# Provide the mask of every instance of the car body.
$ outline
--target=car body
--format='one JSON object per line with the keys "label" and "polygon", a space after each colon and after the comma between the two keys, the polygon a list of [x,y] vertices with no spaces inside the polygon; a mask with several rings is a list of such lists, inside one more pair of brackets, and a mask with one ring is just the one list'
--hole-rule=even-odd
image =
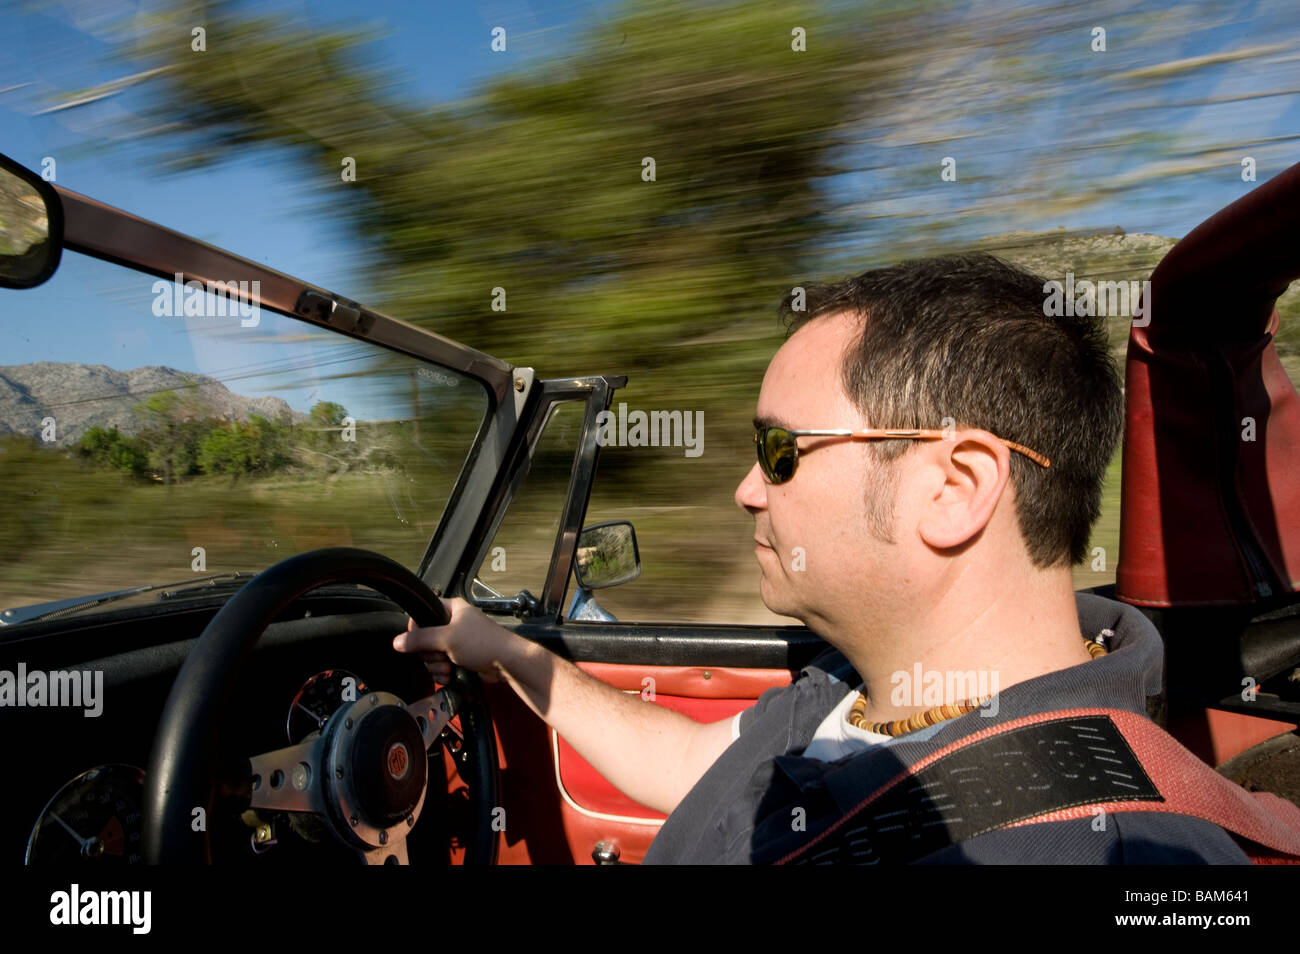
{"label": "car body", "polygon": [[[61,232],[52,245],[160,280],[181,310],[186,281],[235,288],[230,298],[292,325],[402,357],[402,373],[441,375],[482,397],[458,470],[448,476],[443,512],[414,557],[397,562],[334,546],[291,553],[255,578],[201,573],[162,588],[169,598],[65,583],[55,598],[6,607],[0,628],[0,672],[99,672],[103,679],[102,713],[91,720],[75,708],[0,707],[0,727],[11,763],[23,766],[21,785],[9,785],[0,855],[11,863],[104,859],[104,845],[120,835],[132,844],[111,846],[112,860],[316,864],[323,855],[371,861],[572,864],[635,862],[643,857],[664,817],[621,794],[504,686],[467,681],[436,693],[390,644],[411,615],[424,625],[439,621],[428,595],[463,595],[503,623],[618,688],[708,722],[728,717],[791,680],[826,644],[803,626],[621,622],[594,607],[591,589],[573,583],[600,544],[586,520],[601,451],[600,423],[627,378],[607,373],[551,380],[231,253],[33,178]],[[1300,800],[1300,770],[1294,733],[1300,701],[1288,675],[1300,661],[1300,617],[1290,596],[1213,615],[1172,605],[1147,609],[1170,640],[1169,728],[1210,764],[1231,763],[1234,779]],[[340,712],[370,726],[367,700],[398,732],[417,724],[428,747],[429,796],[421,792],[412,832],[380,847],[377,824],[366,841],[348,841],[346,800],[373,797],[332,787],[322,803],[255,793],[249,776],[311,790],[321,772],[353,765]],[[512,595],[477,577],[562,408],[574,425],[544,538],[549,551],[539,591]],[[342,671],[360,675],[361,696],[335,698],[317,733],[289,741],[302,747],[285,756],[285,714]],[[115,801],[117,808],[50,854],[33,846],[64,838],[55,810],[64,791]],[[183,844],[150,826],[181,826],[202,808],[210,835]],[[407,777],[409,745],[392,743],[385,761],[391,778]],[[292,817],[299,809],[328,819],[312,827]],[[112,559],[112,540],[100,539],[96,559]],[[435,716],[441,701],[458,710],[455,720]],[[203,765],[172,766],[183,750]],[[1260,691],[1241,693],[1243,673]],[[169,772],[164,786],[149,772]],[[220,537],[220,520],[204,532]]]}

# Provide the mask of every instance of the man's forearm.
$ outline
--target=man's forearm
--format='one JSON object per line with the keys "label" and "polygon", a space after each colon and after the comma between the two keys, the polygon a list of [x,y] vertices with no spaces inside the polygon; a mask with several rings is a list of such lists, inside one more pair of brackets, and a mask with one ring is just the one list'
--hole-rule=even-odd
{"label": "man's forearm", "polygon": [[501,675],[532,710],[568,741],[599,773],[628,796],[649,807],[669,814],[699,778],[696,770],[686,779],[682,767],[699,763],[699,759],[687,759],[701,726],[686,716],[642,699],[639,694],[623,692],[598,680],[535,643],[522,638],[514,638],[496,667]]}

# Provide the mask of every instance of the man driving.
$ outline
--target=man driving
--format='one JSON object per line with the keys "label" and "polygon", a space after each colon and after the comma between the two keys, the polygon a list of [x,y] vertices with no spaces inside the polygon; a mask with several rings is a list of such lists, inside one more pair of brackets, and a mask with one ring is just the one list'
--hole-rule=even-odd
{"label": "man driving", "polygon": [[[451,662],[508,685],[608,780],[636,801],[669,814],[645,862],[900,861],[948,863],[1243,863],[1248,859],[1229,832],[1205,819],[1164,810],[1037,819],[1059,805],[1038,801],[1032,776],[1012,785],[1037,823],[1012,826],[955,786],[954,801],[893,809],[917,830],[900,840],[880,818],[854,829],[865,805],[905,774],[981,731],[1052,711],[1104,708],[1146,717],[1146,699],[1160,691],[1162,648],[1159,633],[1135,608],[1073,590],[1071,566],[1083,560],[1122,425],[1124,400],[1099,318],[1045,315],[1045,281],[984,254],[907,261],[834,284],[806,286],[807,310],[787,311],[792,332],[766,369],[755,415],[757,459],[734,493],[737,504],[752,516],[762,601],[775,613],[796,618],[831,645],[786,687],[770,690],[739,716],[705,724],[604,684],[543,648],[499,626],[462,599],[448,599],[449,625],[411,629],[394,640],[395,649],[423,653],[437,681],[448,680]],[[1115,784],[1141,788],[1141,769],[1125,761]],[[992,756],[984,752],[963,769],[977,776]],[[956,804],[984,824],[960,828]],[[922,832],[927,811],[944,838]],[[1108,801],[1100,790],[1069,803]]]}

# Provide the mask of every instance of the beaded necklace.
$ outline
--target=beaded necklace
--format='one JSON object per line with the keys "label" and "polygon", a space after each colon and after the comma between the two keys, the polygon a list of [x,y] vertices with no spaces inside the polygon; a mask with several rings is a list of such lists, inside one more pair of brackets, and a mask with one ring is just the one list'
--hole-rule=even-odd
{"label": "beaded necklace", "polygon": [[[860,692],[846,718],[850,725],[868,732],[890,736],[896,736],[937,724],[941,722],[970,712],[986,703],[992,695],[951,705],[940,705],[905,719],[885,722],[869,722],[865,720],[867,700],[864,692]],[[1084,637],[1084,642],[1093,660],[1109,652],[1100,641]],[[1103,630],[1101,638],[1114,634],[1108,630]]]}

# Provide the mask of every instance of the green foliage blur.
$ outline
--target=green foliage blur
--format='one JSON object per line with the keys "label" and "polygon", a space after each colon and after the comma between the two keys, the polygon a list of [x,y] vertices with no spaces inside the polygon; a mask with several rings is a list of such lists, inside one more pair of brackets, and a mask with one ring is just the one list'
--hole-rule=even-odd
{"label": "green foliage blur", "polygon": [[[347,413],[337,402],[318,402],[310,411],[308,426],[300,429],[253,413],[247,422],[206,416],[190,401],[181,412],[182,400],[174,391],[156,393],[136,406],[135,412],[150,424],[134,436],[123,435],[117,428],[89,427],[73,448],[82,459],[131,477],[160,480],[168,485],[181,478],[200,475],[240,477],[271,475],[308,456],[331,459],[345,467],[362,456],[331,440]],[[321,451],[327,445],[335,448],[334,456]],[[382,449],[377,447],[367,452],[372,455]]]}

